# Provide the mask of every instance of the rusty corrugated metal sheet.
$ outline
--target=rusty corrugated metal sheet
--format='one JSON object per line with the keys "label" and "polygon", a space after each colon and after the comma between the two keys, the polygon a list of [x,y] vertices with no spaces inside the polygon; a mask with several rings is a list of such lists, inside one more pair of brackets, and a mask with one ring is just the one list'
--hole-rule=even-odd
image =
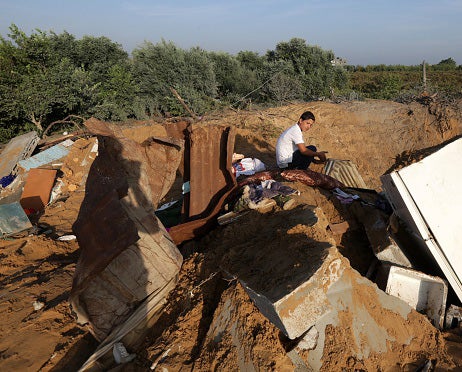
{"label": "rusty corrugated metal sheet", "polygon": [[328,159],[325,165],[322,173],[323,173],[332,177],[343,183],[346,187],[362,188],[367,189],[367,187],[355,164],[348,160]]}
{"label": "rusty corrugated metal sheet", "polygon": [[189,218],[193,218],[206,212],[207,209],[212,209],[223,194],[236,184],[235,178],[231,171],[232,154],[234,149],[235,131],[234,127],[222,125],[216,126],[205,126],[193,125],[191,136],[190,179],[190,197]]}
{"label": "rusty corrugated metal sheet", "polygon": [[216,218],[221,209],[230,195],[238,189],[237,184],[223,194],[213,207],[213,208],[208,215],[202,218],[194,220],[174,226],[168,231],[174,243],[178,245],[188,240],[191,240],[203,236],[217,225]]}
{"label": "rusty corrugated metal sheet", "polygon": [[236,180],[232,172],[232,156],[234,149],[235,127],[224,125],[205,126],[196,124],[191,126],[190,157],[189,161],[185,160],[185,174],[189,164],[190,182],[190,188],[188,217],[189,221],[171,228],[169,233],[176,244],[201,236],[210,230],[216,222],[216,217],[229,194],[237,187]]}

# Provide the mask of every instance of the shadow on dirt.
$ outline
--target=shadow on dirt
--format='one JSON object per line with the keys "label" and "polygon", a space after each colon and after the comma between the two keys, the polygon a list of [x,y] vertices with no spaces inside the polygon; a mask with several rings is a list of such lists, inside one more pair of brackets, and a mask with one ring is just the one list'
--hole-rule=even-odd
{"label": "shadow on dirt", "polygon": [[438,145],[418,150],[410,151],[404,151],[398,155],[395,159],[395,163],[390,168],[386,170],[384,174],[387,174],[400,169],[411,164],[421,160],[426,157],[439,150],[449,144],[457,140],[462,137],[462,135],[458,135]]}

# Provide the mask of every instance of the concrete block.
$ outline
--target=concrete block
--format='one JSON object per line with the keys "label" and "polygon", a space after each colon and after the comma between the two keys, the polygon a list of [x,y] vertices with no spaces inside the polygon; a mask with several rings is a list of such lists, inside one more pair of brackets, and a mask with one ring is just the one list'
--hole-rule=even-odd
{"label": "concrete block", "polygon": [[375,256],[382,261],[389,262],[400,266],[412,268],[412,264],[407,256],[400,247],[387,229],[388,221],[383,213],[376,208],[371,206],[364,206],[354,202],[349,208],[363,225]]}
{"label": "concrete block", "polygon": [[436,328],[442,329],[444,324],[445,310],[447,296],[448,286],[444,280],[438,277],[425,274],[421,272],[395,266],[391,266],[387,283],[386,292],[403,300],[419,312],[425,314]]}
{"label": "concrete block", "polygon": [[[408,304],[386,294],[380,290],[371,282],[349,267],[345,260],[339,259],[342,270],[338,275],[335,282],[331,283],[324,293],[324,302],[323,311],[318,311],[316,318],[312,317],[313,326],[301,339],[296,348],[303,360],[314,370],[320,370],[325,362],[323,358],[329,332],[337,328],[342,329],[343,335],[342,340],[336,340],[340,345],[344,342],[345,346],[352,357],[358,360],[363,360],[374,354],[386,353],[388,349],[387,344],[397,340],[393,331],[384,322],[382,325],[379,314],[384,311],[389,311],[404,322],[411,310]],[[375,301],[369,302],[373,296]]]}
{"label": "concrete block", "polygon": [[[319,248],[314,248],[324,252],[315,258],[321,262],[312,263],[314,267],[311,273],[302,280],[298,281],[296,286],[291,287],[291,291],[286,289],[283,295],[274,296],[270,291],[258,290],[241,279],[241,283],[261,312],[289,338],[294,339],[302,335],[313,326],[318,318],[331,309],[326,294],[331,285],[338,281],[345,268],[350,268],[348,260],[341,255],[331,241],[320,243]],[[310,228],[317,234],[326,234],[327,220],[319,207],[311,211],[313,215]]]}
{"label": "concrete block", "polygon": [[445,327],[446,329],[457,328],[462,326],[462,307],[457,306],[451,304],[448,309],[446,313],[445,320]]}

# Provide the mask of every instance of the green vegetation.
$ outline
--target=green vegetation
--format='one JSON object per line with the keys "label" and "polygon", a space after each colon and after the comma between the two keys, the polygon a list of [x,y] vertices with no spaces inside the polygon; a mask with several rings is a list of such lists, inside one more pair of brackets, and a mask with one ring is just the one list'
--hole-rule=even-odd
{"label": "green vegetation", "polygon": [[449,98],[462,96],[462,66],[457,66],[455,61],[450,57],[434,65],[425,65],[426,81],[425,87],[423,81],[423,64],[414,66],[393,65],[357,66],[346,66],[347,71],[349,71],[349,88],[365,98],[389,99],[400,100],[402,96],[418,95],[425,91],[429,93],[436,93]]}
{"label": "green vegetation", "polygon": [[[122,121],[129,119],[144,119],[156,116],[179,116],[187,114],[183,105],[172,92],[177,92],[187,106],[199,115],[225,107],[243,108],[250,104],[277,105],[292,101],[307,101],[328,97],[354,97],[396,99],[401,95],[422,92],[422,66],[333,66],[334,54],[319,47],[308,45],[305,40],[298,38],[278,43],[274,50],[269,50],[262,56],[252,51],[241,51],[235,56],[221,52],[209,52],[197,47],[185,51],[170,42],[162,41],[156,44],[146,42],[133,51],[131,56],[118,44],[105,37],[86,36],[79,40],[67,32],[59,34],[37,30],[28,35],[12,24],[6,37],[0,36],[0,143],[33,128],[40,133],[52,123],[71,117],[87,118],[93,116],[103,120]],[[461,95],[462,70],[451,57],[427,68],[428,88],[450,95]]]}
{"label": "green vegetation", "polygon": [[103,120],[122,121],[129,118],[142,119],[154,116],[171,115],[177,116],[186,114],[184,107],[172,93],[172,88],[179,94],[188,107],[199,115],[227,106],[242,107],[250,102],[262,104],[277,104],[289,100],[311,100],[334,89],[343,89],[347,83],[347,74],[345,69],[331,66],[332,52],[308,45],[301,39],[293,39],[279,44],[264,56],[244,50],[235,56],[226,53],[208,52],[197,47],[186,50],[180,49],[171,42],[145,43],[128,55],[120,46],[107,38],[86,36],[79,40],[67,33],[58,34],[37,30],[28,36],[13,24],[7,37],[0,36],[0,141],[4,141],[24,131],[34,129],[41,132],[51,123],[73,115],[85,118],[93,116]]}

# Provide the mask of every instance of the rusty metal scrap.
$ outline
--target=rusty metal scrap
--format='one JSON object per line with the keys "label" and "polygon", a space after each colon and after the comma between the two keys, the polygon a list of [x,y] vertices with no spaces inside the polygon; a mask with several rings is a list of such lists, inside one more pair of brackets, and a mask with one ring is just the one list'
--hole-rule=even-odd
{"label": "rusty metal scrap", "polygon": [[[123,208],[119,200],[116,190],[114,189],[104,195],[100,195],[96,204],[90,205],[82,205],[77,221],[73,224],[73,230],[76,236],[80,247],[82,251],[77,264],[74,277],[71,296],[75,296],[82,291],[90,280],[100,272],[118,255],[129,246],[137,241],[139,237],[135,224],[129,217]],[[91,189],[94,183],[90,180],[87,184],[87,188]]]}
{"label": "rusty metal scrap", "polygon": [[[182,261],[181,255],[169,236],[154,214],[155,207],[162,196],[169,189],[170,173],[175,173],[182,153],[182,142],[168,139],[150,138],[140,144],[123,136],[117,131],[112,130],[109,124],[91,118],[84,124],[90,131],[98,136],[98,154],[90,169],[86,185],[86,194],[73,229],[82,250],[76,269],[69,301],[81,324],[88,323],[92,334],[99,340],[104,339],[114,327],[125,321],[139,302],[151,293],[158,293],[169,285],[174,286]],[[168,161],[172,162],[172,169],[164,164]]]}
{"label": "rusty metal scrap", "polygon": [[230,190],[236,183],[235,177],[232,173],[232,156],[234,147],[235,135],[235,127],[222,125],[216,126],[204,126],[194,125],[191,133],[190,180],[190,196],[189,219],[209,214],[223,194]]}
{"label": "rusty metal scrap", "polygon": [[[104,268],[118,254],[139,239],[138,233],[134,223],[129,217],[119,200],[131,193],[131,199],[136,206],[152,213],[153,219],[155,207],[166,188],[160,184],[168,178],[150,166],[155,160],[155,147],[165,145],[170,148],[158,157],[168,159],[174,152],[179,158],[182,153],[178,149],[182,142],[164,142],[157,140],[150,140],[142,145],[117,134],[113,131],[107,123],[91,118],[84,123],[91,133],[98,135],[98,155],[90,169],[86,185],[86,195],[73,228],[82,249],[82,254],[76,269],[75,283],[79,288],[73,288],[73,292],[78,290],[83,282]],[[158,190],[153,196],[152,189]],[[174,163],[178,164],[180,160],[176,159]]]}
{"label": "rusty metal scrap", "polygon": [[[190,192],[187,201],[186,219],[184,223],[171,228],[169,232],[176,244],[201,236],[210,230],[216,223],[216,217],[229,195],[238,186],[232,171],[232,156],[234,148],[235,134],[235,128],[227,125],[207,126],[194,124],[190,126],[189,159],[185,157],[185,167],[184,174],[190,174]],[[188,149],[188,143],[184,146]]]}

